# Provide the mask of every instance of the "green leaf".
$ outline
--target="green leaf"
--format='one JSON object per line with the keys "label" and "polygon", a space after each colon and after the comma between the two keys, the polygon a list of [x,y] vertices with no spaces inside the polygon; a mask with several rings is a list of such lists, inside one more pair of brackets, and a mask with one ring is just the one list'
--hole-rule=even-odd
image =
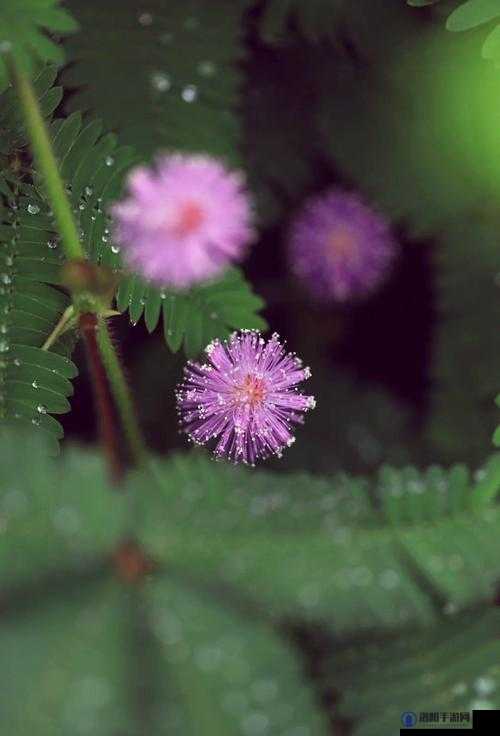
{"label": "green leaf", "polygon": [[[124,543],[133,534],[140,510],[125,492],[118,493],[105,482],[101,460],[80,450],[66,453],[58,464],[47,458],[38,437],[10,433],[0,438],[0,595],[3,613],[0,622],[0,647],[9,659],[6,668],[8,682],[0,694],[1,723],[20,736],[35,733],[45,736],[70,729],[99,736],[120,732],[132,736],[147,733],[186,736],[247,736],[252,733],[289,734],[294,731],[327,736],[326,725],[309,687],[304,684],[300,665],[287,644],[251,609],[245,614],[225,596],[178,580],[174,570],[153,566],[140,586],[123,574],[130,551],[124,555]],[[155,480],[148,473],[142,476],[143,491],[150,493]],[[33,681],[41,684],[32,692]]]}
{"label": "green leaf", "polygon": [[94,455],[83,452],[66,452],[57,466],[47,456],[39,433],[23,434],[2,429],[1,433],[2,459],[0,466],[0,517],[2,521],[2,533],[0,537],[0,595],[6,594],[9,589],[36,583],[44,576],[49,576],[67,568],[83,569],[106,556],[125,532],[128,509],[125,495],[110,492],[103,461]]}
{"label": "green leaf", "polygon": [[96,736],[108,736],[119,733],[135,736],[139,733],[134,714],[134,701],[131,697],[131,685],[138,660],[134,637],[133,607],[128,592],[109,581],[101,582],[73,573],[73,581],[69,575],[45,598],[38,596],[24,601],[21,608],[14,600],[0,624],[0,646],[9,659],[4,686],[0,694],[3,727],[8,731],[23,736],[33,733],[43,736],[75,731]]}
{"label": "green leaf", "polygon": [[284,642],[280,641],[270,627],[240,618],[207,596],[184,587],[170,579],[164,578],[149,586],[145,596],[153,625],[154,647],[160,661],[159,687],[165,688],[155,723],[154,733],[176,733],[188,736],[237,736],[252,733],[287,734],[295,730],[299,733],[327,734],[325,721],[315,708],[311,693],[303,684],[299,665]]}
{"label": "green leaf", "polygon": [[381,476],[376,493],[381,511],[375,510],[365,481],[339,476],[328,480],[304,475],[277,476],[269,473],[238,470],[193,455],[158,465],[154,471],[162,492],[144,504],[143,543],[160,559],[196,581],[215,579],[265,606],[268,611],[281,616],[300,611],[303,616],[326,620],[340,633],[371,629],[397,628],[410,623],[431,624],[447,610],[458,610],[493,598],[498,575],[497,561],[500,550],[500,508],[491,505],[474,515],[469,510],[475,490],[461,467],[449,472],[431,468],[425,475],[413,470]]}
{"label": "green leaf", "polygon": [[0,10],[0,91],[7,86],[8,77],[7,68],[2,53],[10,52],[18,65],[28,72],[32,72],[40,62],[50,62],[60,64],[64,61],[64,55],[60,46],[50,39],[47,33],[67,34],[76,30],[78,26],[68,11],[60,7],[60,0],[3,0]]}
{"label": "green leaf", "polygon": [[263,307],[263,300],[252,292],[251,288],[239,269],[230,268],[221,279],[194,288],[187,292],[176,292],[149,287],[137,277],[131,277],[122,281],[117,296],[118,308],[122,311],[129,309],[131,320],[135,325],[144,313],[147,329],[151,332],[155,329],[162,313],[165,338],[168,345],[173,352],[177,352],[183,343],[187,356],[194,359],[213,338],[225,338],[235,329],[267,329],[267,324],[256,312]]}
{"label": "green leaf", "polygon": [[334,651],[324,666],[327,672],[323,687],[342,693],[336,708],[336,717],[351,723],[353,736],[376,736],[398,732],[401,724],[401,714],[407,711],[433,713],[461,713],[476,709],[500,709],[500,671],[498,664],[500,653],[500,610],[494,609],[468,612],[459,616],[445,618],[429,630],[404,630],[399,636],[375,637],[357,642],[336,643]]}
{"label": "green leaf", "polygon": [[455,8],[448,18],[446,26],[449,31],[465,31],[486,23],[500,15],[500,8],[497,0],[468,0]]}
{"label": "green leaf", "polygon": [[203,0],[172,1],[150,0],[143,8],[130,0],[113,0],[91,5],[85,0],[70,0],[69,5],[83,31],[68,41],[67,53],[73,63],[64,74],[65,84],[79,89],[70,102],[71,110],[89,109],[103,118],[107,127],[119,131],[121,142],[132,145],[143,156],[149,157],[161,148],[206,152],[225,158],[232,163],[239,163],[239,128],[236,109],[239,104],[240,73],[238,65],[242,57],[240,22],[247,3],[224,0],[207,5]]}

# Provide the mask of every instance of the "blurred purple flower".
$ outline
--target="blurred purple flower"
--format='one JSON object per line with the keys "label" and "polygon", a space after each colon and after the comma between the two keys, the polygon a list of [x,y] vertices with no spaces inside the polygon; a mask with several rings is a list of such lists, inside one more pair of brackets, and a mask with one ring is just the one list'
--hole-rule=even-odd
{"label": "blurred purple flower", "polygon": [[147,279],[159,285],[186,288],[196,283],[218,276],[230,263],[241,259],[254,234],[251,224],[251,209],[249,199],[244,187],[244,177],[238,172],[230,172],[216,159],[207,156],[174,154],[160,157],[155,168],[137,167],[130,174],[128,180],[128,196],[112,207],[111,213],[115,220],[113,236],[115,242],[122,247],[123,257],[127,265]]}
{"label": "blurred purple flower", "polygon": [[214,438],[219,438],[214,451],[216,456],[225,457],[233,461],[254,464],[256,460],[274,454],[281,456],[283,449],[294,442],[292,424],[304,422],[302,414],[315,406],[314,398],[299,393],[297,386],[311,375],[309,368],[302,368],[302,362],[295,354],[287,353],[276,333],[267,341],[257,331],[245,331],[233,334],[224,344],[215,339],[206,349],[209,361],[202,365],[190,362],[185,369],[185,378],[177,392],[177,403],[183,429],[196,444],[205,444]]}
{"label": "blurred purple flower", "polygon": [[331,189],[307,202],[292,225],[289,243],[289,258],[291,270],[314,297],[321,301],[336,301],[341,302],[364,296],[375,290],[386,277],[396,253],[397,245],[391,234],[389,224],[383,216],[367,206],[357,195],[340,190]]}

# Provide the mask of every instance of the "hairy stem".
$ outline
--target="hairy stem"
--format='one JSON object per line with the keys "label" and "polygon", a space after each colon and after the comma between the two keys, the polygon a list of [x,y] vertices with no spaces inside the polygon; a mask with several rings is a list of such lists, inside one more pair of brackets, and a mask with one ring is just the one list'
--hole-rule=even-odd
{"label": "hairy stem", "polygon": [[108,383],[97,340],[98,322],[96,315],[89,313],[80,315],[79,324],[85,347],[91,374],[96,411],[100,421],[100,432],[103,449],[108,462],[112,482],[119,483],[124,474],[124,468],[121,460],[119,440]]}
{"label": "hairy stem", "polygon": [[99,318],[97,337],[98,344],[102,359],[115,401],[134,460],[139,466],[143,463],[146,453],[145,444],[139,426],[129,388],[114,346],[110,336],[106,319]]}
{"label": "hairy stem", "polygon": [[63,247],[68,259],[81,259],[85,257],[79,238],[77,229],[49,137],[31,82],[16,64],[12,57],[8,57],[9,69],[13,83],[17,90],[32,148],[37,164],[42,175],[49,201],[55,216],[58,231],[61,237]]}

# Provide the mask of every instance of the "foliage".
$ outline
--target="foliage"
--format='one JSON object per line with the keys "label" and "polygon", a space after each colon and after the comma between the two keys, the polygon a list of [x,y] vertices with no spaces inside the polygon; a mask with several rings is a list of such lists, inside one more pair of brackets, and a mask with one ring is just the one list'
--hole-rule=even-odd
{"label": "foliage", "polygon": [[166,3],[161,0],[152,0],[142,7],[130,0],[111,0],[104,3],[89,3],[84,0],[72,0],[67,4],[81,26],[82,32],[68,40],[67,55],[74,63],[65,71],[64,82],[78,90],[71,102],[71,110],[89,109],[103,118],[106,126],[112,129],[120,128],[120,141],[132,145],[141,156],[150,156],[160,149],[196,150],[224,157],[232,164],[239,163],[239,130],[236,108],[239,103],[238,93],[241,83],[237,63],[243,55],[239,26],[246,3],[223,0],[209,5],[201,0],[191,0],[181,3]]}
{"label": "foliage", "polygon": [[[49,733],[49,717],[62,726],[73,721],[91,733],[108,733],[115,727],[133,735],[135,718],[150,724],[155,733],[248,733],[251,721],[268,724],[269,733],[289,733],[292,723],[315,734],[326,733],[290,651],[275,631],[280,616],[328,621],[337,638],[336,655],[347,664],[336,670],[335,687],[340,689],[348,713],[363,711],[350,693],[357,684],[348,674],[354,661],[362,661],[367,675],[380,642],[389,642],[388,673],[401,666],[401,647],[409,666],[423,667],[414,644],[405,644],[408,625],[423,640],[436,641],[445,629],[458,634],[460,622],[470,620],[471,607],[493,627],[499,624],[488,608],[494,595],[499,547],[500,515],[497,503],[485,502],[473,513],[470,503],[487,486],[495,492],[499,485],[499,459],[494,459],[476,483],[461,466],[448,471],[433,467],[428,472],[383,470],[371,491],[366,481],[340,476],[330,479],[237,470],[193,454],[151,464],[150,471],[135,472],[120,495],[108,490],[100,460],[87,452],[71,449],[58,464],[48,460],[38,435],[3,433],[0,472],[2,525],[0,565],[1,595],[5,611],[0,627],[3,652],[16,651],[17,657],[8,657],[9,686],[2,694],[5,723],[17,723],[17,733]],[[38,678],[43,668],[43,686],[34,698],[24,698],[24,685]],[[494,655],[487,652],[472,672],[485,675]],[[420,681],[407,678],[408,698],[413,703]],[[432,667],[445,667],[445,659],[436,659]],[[370,683],[359,697],[370,698]],[[476,635],[465,646],[472,650]],[[29,453],[30,466],[21,461]],[[277,572],[287,566],[287,577]]]}
{"label": "foliage", "polygon": [[[111,493],[104,480],[102,464],[95,456],[79,451],[66,453],[60,466],[50,463],[35,437],[3,434],[0,472],[2,525],[0,565],[0,589],[4,613],[0,627],[1,650],[9,654],[9,685],[2,693],[2,722],[19,733],[50,733],[54,726],[107,735],[117,729],[128,734],[142,733],[146,722],[154,733],[202,734],[247,734],[259,726],[274,734],[289,734],[293,728],[316,734],[326,733],[321,716],[313,709],[314,698],[302,681],[299,663],[268,621],[256,615],[244,616],[228,595],[180,580],[171,566],[154,565],[143,584],[133,578],[133,549],[128,540],[140,524],[136,505],[138,487],[149,496],[156,486],[146,474],[130,484],[134,495]],[[43,682],[34,697],[22,688],[42,676]],[[31,459],[29,468],[22,460],[28,452]]]}
{"label": "foliage", "polygon": [[337,713],[339,719],[346,719],[354,723],[353,736],[376,736],[392,732],[395,724],[401,723],[401,714],[409,710],[416,712],[456,712],[461,713],[476,709],[499,709],[498,689],[500,673],[498,665],[500,614],[497,607],[483,611],[472,610],[457,616],[444,617],[433,629],[420,631],[407,630],[396,636],[389,636],[336,646],[335,653],[326,664],[325,687],[342,693]]}
{"label": "foliage", "polygon": [[0,14],[0,92],[7,86],[8,77],[4,54],[10,53],[17,64],[28,71],[32,71],[40,62],[52,62],[60,64],[64,61],[64,54],[60,46],[47,36],[47,32],[65,34],[75,31],[78,27],[71,14],[59,6],[61,0],[3,0]]}
{"label": "foliage", "polygon": [[[496,0],[467,0],[455,7],[447,19],[446,27],[449,31],[462,32],[476,28],[500,17],[500,9]],[[484,59],[491,60],[497,65],[500,61],[500,23],[490,31],[482,46],[482,55]],[[436,4],[440,0],[407,0],[408,4],[418,7]]]}
{"label": "foliage", "polygon": [[[49,438],[51,451],[56,452],[62,432],[61,426],[50,414],[68,412],[70,407],[67,398],[74,392],[70,380],[78,374],[75,365],[68,359],[69,345],[67,341],[59,342],[57,353],[41,350],[42,346],[69,303],[68,298],[60,291],[51,287],[47,283],[57,283],[61,261],[51,223],[46,217],[32,215],[40,209],[32,197],[33,188],[20,180],[17,163],[22,166],[20,155],[27,142],[14,103],[11,89],[3,95],[1,121],[4,165],[9,166],[6,154],[10,154],[13,166],[5,169],[4,177],[0,181],[4,202],[0,204],[0,244],[3,260],[0,290],[0,312],[2,316],[0,327],[0,420],[35,425]],[[35,86],[44,114],[49,115],[60,99],[60,89],[51,87],[56,72],[48,68],[36,79]]]}

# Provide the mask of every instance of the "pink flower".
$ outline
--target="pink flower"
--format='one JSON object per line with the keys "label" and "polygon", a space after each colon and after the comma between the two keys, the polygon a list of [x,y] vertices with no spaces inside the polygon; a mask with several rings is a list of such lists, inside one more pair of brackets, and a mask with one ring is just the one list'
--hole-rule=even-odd
{"label": "pink flower", "polygon": [[230,172],[216,159],[207,156],[174,154],[160,157],[155,168],[137,167],[128,177],[128,197],[113,206],[111,211],[115,221],[113,239],[122,249],[123,258],[127,265],[145,278],[162,286],[183,288],[219,276],[231,262],[241,260],[248,244],[253,238],[254,232],[251,226],[251,209],[248,196],[244,188],[244,177],[238,172]]}
{"label": "pink flower", "polygon": [[334,301],[343,302],[365,296],[374,291],[387,276],[397,251],[397,245],[390,231],[389,224],[383,216],[366,205],[357,195],[340,190],[331,189],[321,195],[313,198],[307,202],[292,225],[289,244],[289,259],[291,269],[313,297],[320,301]]}
{"label": "pink flower", "polygon": [[216,456],[225,457],[234,461],[254,464],[257,459],[273,454],[280,456],[284,448],[293,444],[292,424],[304,422],[302,414],[315,406],[314,398],[299,393],[297,386],[311,375],[309,368],[302,368],[302,362],[295,354],[287,353],[276,333],[267,342],[257,331],[245,331],[234,333],[229,340],[222,343],[216,340],[207,346],[208,363],[188,363],[185,369],[185,381],[178,387],[177,403],[183,429],[194,442],[203,445],[213,439],[218,439],[214,452]]}

